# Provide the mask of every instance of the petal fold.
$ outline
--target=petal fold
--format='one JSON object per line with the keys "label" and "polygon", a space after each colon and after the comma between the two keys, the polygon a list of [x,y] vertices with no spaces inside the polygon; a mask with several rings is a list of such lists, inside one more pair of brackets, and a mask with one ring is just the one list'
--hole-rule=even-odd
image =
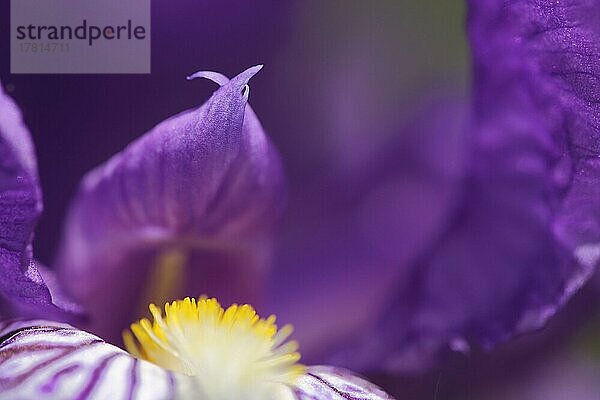
{"label": "petal fold", "polygon": [[247,104],[248,82],[261,66],[248,69],[229,81],[218,73],[196,73],[222,85],[202,107],[186,111],[164,121],[85,177],[70,210],[59,259],[61,276],[71,292],[87,306],[96,322],[91,330],[109,340],[119,340],[121,330],[140,316],[150,302],[163,303],[171,298],[196,297],[205,293],[231,301],[251,302],[268,261],[272,231],[279,218],[284,201],[283,175],[278,155],[267,138],[254,112]]}
{"label": "petal fold", "polygon": [[28,130],[23,122],[20,110],[14,102],[0,87],[0,315],[5,317],[14,316],[45,316],[63,319],[71,317],[70,312],[62,309],[53,303],[53,297],[38,269],[32,255],[32,243],[34,229],[42,210],[42,196],[38,178],[36,161],[33,144]]}
{"label": "petal fold", "polygon": [[[498,0],[471,1],[470,22],[470,35],[476,58],[476,71],[479,76],[476,87],[481,108],[491,110],[499,92],[499,86],[510,79],[520,80],[523,94],[529,95],[542,119],[544,114],[550,119],[546,127],[548,139],[560,144],[560,161],[563,165],[557,171],[555,179],[564,183],[564,201],[559,207],[553,228],[560,241],[579,252],[586,252],[593,247],[597,253],[600,247],[600,204],[596,199],[598,182],[600,178],[597,161],[600,151],[600,0],[570,0],[558,2],[543,2],[523,0],[506,3]],[[494,62],[501,55],[504,61],[499,65]],[[597,258],[591,264],[597,264]]]}
{"label": "petal fold", "polygon": [[106,343],[96,336],[76,329],[68,325],[42,320],[17,320],[0,323],[0,399],[33,399],[37,398],[61,400],[74,399],[128,399],[161,400],[175,398],[176,390],[175,378],[171,373],[145,361],[138,360],[122,350]]}
{"label": "petal fold", "polygon": [[472,44],[474,68],[474,115],[469,134],[470,165],[463,186],[463,201],[448,228],[415,263],[409,278],[397,285],[395,299],[389,302],[378,326],[360,340],[361,344],[336,360],[355,369],[382,369],[395,372],[425,368],[454,352],[467,352],[474,348],[490,349],[515,335],[541,328],[588,279],[596,268],[600,257],[600,204],[598,200],[600,140],[598,81],[600,69],[600,2],[591,0],[547,2],[533,1],[472,0],[469,4],[469,37]]}

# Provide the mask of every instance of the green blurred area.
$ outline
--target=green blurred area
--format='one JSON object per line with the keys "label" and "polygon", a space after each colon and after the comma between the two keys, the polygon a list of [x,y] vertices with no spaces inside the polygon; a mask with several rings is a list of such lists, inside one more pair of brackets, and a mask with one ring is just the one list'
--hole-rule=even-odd
{"label": "green blurred area", "polygon": [[[356,148],[332,157],[332,152],[338,152],[348,142],[363,143],[364,159],[388,137],[397,134],[406,121],[417,114],[422,103],[444,91],[465,98],[468,92],[469,58],[465,32],[465,5],[460,1],[429,0],[421,1],[299,1],[290,13],[293,17],[293,32],[283,49],[278,64],[270,70],[279,75],[274,80],[283,82],[285,93],[296,93],[297,98],[289,99],[291,109],[301,109],[311,116],[311,121],[296,119],[296,115],[285,116],[290,123],[302,125],[307,135],[295,140],[287,138],[285,142],[277,144],[290,159],[295,156],[293,149],[304,147],[311,148],[310,154],[303,154],[301,162],[307,171],[314,164],[316,173],[328,160],[336,166],[360,163],[361,155],[356,153]],[[343,105],[344,98],[353,99]]]}
{"label": "green blurred area", "polygon": [[395,87],[409,88],[432,79],[461,79],[466,82],[468,58],[465,34],[465,7],[463,1],[432,0],[416,1],[337,1],[319,2],[317,10],[311,10],[311,14],[306,22],[315,29],[316,41],[322,46],[320,51],[328,51],[334,48],[343,51],[358,43],[367,44],[365,57],[384,61],[386,72],[383,76],[389,88],[390,81]]}
{"label": "green blurred area", "polygon": [[416,1],[403,0],[371,1],[320,1],[304,3],[297,15],[302,15],[300,23],[302,35],[297,37],[301,46],[309,46],[315,60],[321,60],[324,65],[329,60],[353,62],[352,57],[359,57],[369,65],[370,79],[374,93],[378,93],[376,106],[386,108],[400,98],[412,98],[421,96],[424,89],[437,85],[452,85],[456,87],[466,87],[469,61],[465,30],[465,6],[463,1],[432,0]]}

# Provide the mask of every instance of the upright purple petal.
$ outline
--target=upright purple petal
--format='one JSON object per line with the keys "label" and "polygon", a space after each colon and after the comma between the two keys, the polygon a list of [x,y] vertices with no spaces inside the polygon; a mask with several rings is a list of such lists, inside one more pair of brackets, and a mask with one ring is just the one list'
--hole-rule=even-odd
{"label": "upright purple petal", "polygon": [[173,374],[145,361],[136,359],[124,351],[107,343],[95,336],[67,325],[41,320],[4,321],[0,325],[0,399],[78,399],[83,400],[100,399],[131,400],[135,399],[152,400],[174,399],[176,392],[176,378]]}
{"label": "upright purple petal", "polygon": [[272,230],[279,217],[284,197],[282,172],[278,156],[266,136],[254,112],[246,105],[249,91],[248,82],[261,66],[248,69],[228,82],[222,75],[214,73],[197,73],[222,85],[205,104],[198,108],[183,112],[163,122],[84,178],[69,214],[59,261],[62,275],[70,291],[89,308],[94,324],[91,329],[109,340],[119,340],[121,330],[152,302],[162,303],[171,298],[194,297],[205,293],[232,301],[252,302],[267,263]]}
{"label": "upright purple petal", "polygon": [[33,145],[29,133],[22,120],[21,114],[15,103],[0,89],[0,316],[34,316],[44,315],[59,318],[67,317],[60,308],[54,305],[52,296],[37,268],[32,256],[32,242],[34,228],[42,210],[42,197],[38,179],[36,162]]}
{"label": "upright purple petal", "polygon": [[465,352],[474,347],[490,348],[514,335],[540,328],[591,275],[600,258],[600,125],[598,75],[600,71],[600,1],[530,1],[472,0],[470,4],[470,32],[474,61],[474,118],[471,130],[472,154],[468,177],[464,183],[464,200],[451,226],[416,263],[410,278],[397,286],[397,295],[381,318],[382,323],[363,339],[360,346],[343,354],[338,360],[356,368],[396,371],[425,367],[442,355],[454,351]]}

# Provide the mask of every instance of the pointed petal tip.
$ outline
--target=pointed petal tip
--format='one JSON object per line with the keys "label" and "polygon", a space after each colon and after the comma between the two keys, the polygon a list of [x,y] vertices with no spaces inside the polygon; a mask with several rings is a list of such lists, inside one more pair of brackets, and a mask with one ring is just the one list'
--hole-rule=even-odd
{"label": "pointed petal tip", "polygon": [[255,74],[261,70],[264,66],[264,64],[260,64],[256,65],[247,69],[247,71],[253,71],[253,74]]}
{"label": "pointed petal tip", "polygon": [[259,64],[249,68],[242,72],[232,79],[232,81],[235,81],[242,85],[247,84],[253,76],[257,74],[263,67],[265,65],[261,64]]}
{"label": "pointed petal tip", "polygon": [[249,79],[251,78],[261,70],[264,66],[264,64],[259,64],[254,66],[253,66],[244,71],[242,74],[247,75],[248,80]]}

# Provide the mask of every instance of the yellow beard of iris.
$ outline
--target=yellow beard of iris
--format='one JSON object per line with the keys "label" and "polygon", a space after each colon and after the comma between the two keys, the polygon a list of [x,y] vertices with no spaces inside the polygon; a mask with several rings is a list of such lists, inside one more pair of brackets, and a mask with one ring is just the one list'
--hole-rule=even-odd
{"label": "yellow beard of iris", "polygon": [[197,300],[188,298],[165,304],[165,318],[154,304],[148,306],[155,322],[143,319],[131,325],[131,332],[124,331],[124,340],[127,350],[136,357],[152,362],[164,368],[188,375],[185,393],[181,393],[182,397],[209,400],[282,400],[293,399],[291,387],[304,372],[304,366],[297,364],[300,358],[296,341],[285,341],[292,332],[291,326],[287,325],[278,331],[274,316],[261,320],[252,306],[246,305],[232,305],[225,311],[215,298],[202,297]]}

